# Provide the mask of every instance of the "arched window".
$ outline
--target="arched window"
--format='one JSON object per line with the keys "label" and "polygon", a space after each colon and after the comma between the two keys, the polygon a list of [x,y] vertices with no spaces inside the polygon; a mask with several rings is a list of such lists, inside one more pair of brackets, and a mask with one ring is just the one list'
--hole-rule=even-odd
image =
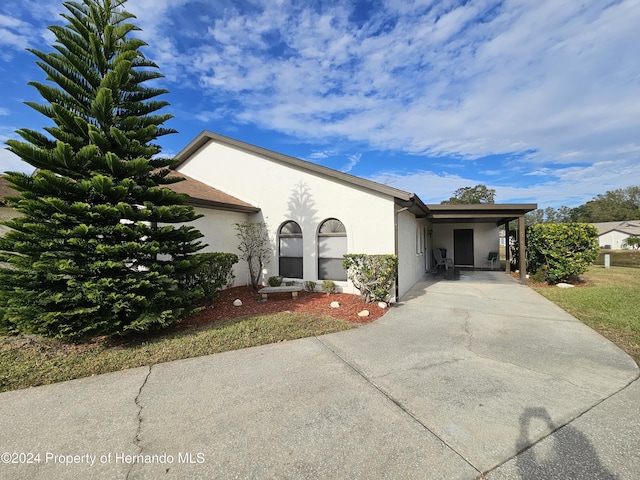
{"label": "arched window", "polygon": [[347,253],[347,239],[345,226],[338,219],[326,219],[320,226],[318,234],[318,278],[321,280],[331,280],[344,281],[347,279],[346,272],[343,267],[343,255]]}
{"label": "arched window", "polygon": [[303,278],[303,237],[301,227],[294,221],[287,221],[280,227],[278,236],[279,238],[279,275],[290,278]]}

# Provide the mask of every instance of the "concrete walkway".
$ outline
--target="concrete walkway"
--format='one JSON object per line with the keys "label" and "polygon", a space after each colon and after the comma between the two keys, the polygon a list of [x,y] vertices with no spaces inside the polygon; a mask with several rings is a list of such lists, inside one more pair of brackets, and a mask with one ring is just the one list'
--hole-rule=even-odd
{"label": "concrete walkway", "polygon": [[[640,479],[640,386],[637,365],[618,348],[539,295],[500,272],[472,272],[455,281],[421,282],[378,322],[345,332],[140,368],[58,384],[0,394],[0,451],[25,454],[2,456],[1,479],[198,479],[227,478],[472,479],[481,477],[492,479]],[[6,464],[7,458],[24,464]]]}

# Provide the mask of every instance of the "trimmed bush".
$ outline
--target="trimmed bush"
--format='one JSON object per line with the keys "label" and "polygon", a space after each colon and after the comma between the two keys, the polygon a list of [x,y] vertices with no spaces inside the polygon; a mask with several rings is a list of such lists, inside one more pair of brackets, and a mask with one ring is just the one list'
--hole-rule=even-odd
{"label": "trimmed bush", "polygon": [[397,277],[398,265],[398,261],[397,256],[393,255],[344,254],[343,267],[347,272],[347,276],[360,291],[363,301],[367,302],[380,301],[388,302],[392,294]]}
{"label": "trimmed bush", "polygon": [[322,289],[326,294],[330,294],[335,293],[336,289],[336,286],[334,282],[330,280],[324,280],[322,283]]}
{"label": "trimmed bush", "polygon": [[238,256],[231,253],[209,252],[196,255],[199,261],[197,270],[191,275],[184,277],[180,283],[180,287],[189,290],[194,290],[199,288],[203,289],[204,299],[211,301],[219,295],[220,291],[231,286],[235,277],[232,268],[234,264],[238,262]]}
{"label": "trimmed bush", "polygon": [[539,224],[528,226],[526,234],[527,256],[528,270],[533,275],[540,271],[545,272],[544,279],[549,283],[557,283],[568,280],[585,272],[597,258],[599,252],[597,228],[591,224],[573,223],[569,224]]}
{"label": "trimmed bush", "polygon": [[316,282],[312,281],[305,281],[304,284],[304,288],[306,292],[310,293],[314,293],[316,288]]}
{"label": "trimmed bush", "polygon": [[272,276],[268,278],[268,285],[272,287],[280,287],[283,281],[283,277],[281,276]]}

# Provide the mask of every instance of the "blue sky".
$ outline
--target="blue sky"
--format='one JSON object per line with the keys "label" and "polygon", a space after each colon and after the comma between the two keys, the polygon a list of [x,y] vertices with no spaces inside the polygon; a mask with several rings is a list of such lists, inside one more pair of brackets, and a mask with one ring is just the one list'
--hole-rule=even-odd
{"label": "blue sky", "polygon": [[[431,0],[311,1],[265,0],[130,0],[124,6],[136,15],[141,37],[150,45],[143,50],[166,77],[154,85],[166,87],[173,120],[166,125],[180,132],[160,139],[164,155],[174,155],[204,129],[419,194],[425,203],[437,203],[450,197],[457,188],[484,184],[496,190],[496,202],[536,202],[542,207],[577,206],[606,191],[640,184],[640,1],[574,0]],[[54,39],[46,26],[61,22],[62,2],[49,0],[3,0],[0,26],[0,142],[15,137],[16,128],[42,129],[48,121],[21,102],[41,100],[28,81],[45,79],[26,47],[49,51]],[[0,151],[0,170],[29,171],[29,167],[5,150]]]}

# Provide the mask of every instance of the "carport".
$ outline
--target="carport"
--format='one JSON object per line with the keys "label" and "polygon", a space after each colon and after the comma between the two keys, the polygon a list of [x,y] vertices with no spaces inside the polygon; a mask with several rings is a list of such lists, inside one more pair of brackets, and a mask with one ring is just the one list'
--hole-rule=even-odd
{"label": "carport", "polygon": [[507,231],[506,252],[506,274],[511,272],[508,227],[510,222],[517,221],[518,244],[522,246],[519,250],[520,282],[526,284],[526,252],[525,229],[525,214],[537,208],[537,204],[473,204],[469,205],[443,204],[430,204],[425,206],[427,211],[426,219],[437,229],[438,225],[475,224],[481,223],[488,224],[493,224],[497,227],[505,226]]}

